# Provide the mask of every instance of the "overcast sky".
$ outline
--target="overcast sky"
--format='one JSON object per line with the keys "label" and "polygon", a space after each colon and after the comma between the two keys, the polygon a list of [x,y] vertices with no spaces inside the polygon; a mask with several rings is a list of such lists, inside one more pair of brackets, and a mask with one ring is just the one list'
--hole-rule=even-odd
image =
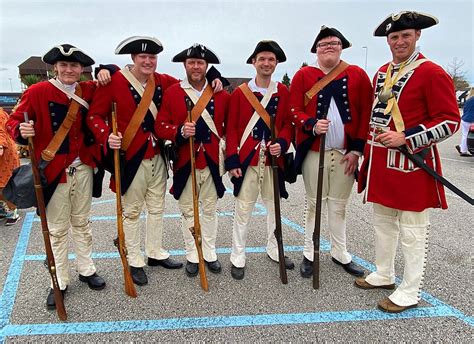
{"label": "overcast sky", "polygon": [[0,0],[0,91],[10,91],[10,82],[14,91],[19,91],[18,65],[31,56],[41,56],[53,46],[62,43],[70,43],[80,48],[93,57],[97,63],[114,63],[122,66],[130,62],[130,57],[125,55],[118,56],[113,53],[117,44],[125,38],[134,35],[156,36],[164,44],[164,50],[158,57],[158,71],[182,78],[184,74],[182,64],[170,63],[173,56],[196,42],[206,45],[220,57],[222,64],[217,68],[227,77],[252,77],[254,73],[253,66],[244,64],[260,39],[273,39],[279,43],[287,55],[287,62],[279,64],[273,78],[280,81],[286,71],[291,78],[303,62],[313,63],[316,56],[309,51],[321,25],[332,26],[340,30],[352,44],[351,48],[344,50],[342,59],[365,68],[367,52],[367,71],[371,78],[379,66],[390,60],[390,53],[384,37],[373,37],[373,32],[380,22],[390,14],[405,10],[414,10],[431,14],[439,18],[439,24],[423,31],[419,44],[421,51],[428,57],[445,68],[455,57],[464,62],[463,68],[470,83],[474,85],[473,56],[473,22],[474,12],[472,0],[418,1],[414,0],[340,1],[279,0],[169,1],[71,0],[56,1],[34,0]]}

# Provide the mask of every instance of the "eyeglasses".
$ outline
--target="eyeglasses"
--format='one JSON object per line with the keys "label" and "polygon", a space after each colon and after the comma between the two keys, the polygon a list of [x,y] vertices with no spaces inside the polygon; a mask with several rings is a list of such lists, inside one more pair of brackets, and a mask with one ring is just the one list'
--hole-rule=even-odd
{"label": "eyeglasses", "polygon": [[336,47],[340,45],[342,45],[342,43],[338,41],[332,41],[330,42],[325,42],[317,44],[317,47],[320,48],[327,48],[328,46],[332,47]]}

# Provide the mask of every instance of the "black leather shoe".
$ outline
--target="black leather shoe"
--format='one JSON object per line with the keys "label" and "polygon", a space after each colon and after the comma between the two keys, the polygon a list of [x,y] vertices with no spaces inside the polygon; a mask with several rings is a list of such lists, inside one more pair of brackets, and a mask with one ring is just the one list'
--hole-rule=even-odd
{"label": "black leather shoe", "polygon": [[345,271],[350,274],[357,277],[361,277],[364,275],[364,271],[361,269],[357,267],[357,265],[352,262],[352,261],[346,264],[344,264],[332,257],[332,261],[338,265],[342,266]]}
{"label": "black leather shoe", "polygon": [[187,261],[185,268],[186,273],[189,277],[193,277],[197,276],[199,270],[199,266],[198,263],[194,263]]}
{"label": "black leather shoe", "polygon": [[160,260],[152,258],[148,258],[147,262],[148,266],[161,266],[167,269],[179,269],[183,267],[183,263],[177,261],[170,258]]}
{"label": "black leather shoe", "polygon": [[[55,300],[54,295],[54,290],[51,288],[47,297],[46,305],[48,310],[55,310],[56,308]],[[64,299],[64,296],[67,290],[67,286],[64,290],[60,290],[63,296]]]}
{"label": "black leather shoe", "polygon": [[232,265],[231,270],[231,275],[234,279],[238,280],[242,280],[244,277],[245,273],[245,269],[244,267],[242,268],[234,267],[236,266]]}
{"label": "black leather shoe", "polygon": [[303,257],[303,260],[300,266],[300,272],[302,277],[305,278],[309,278],[312,276],[313,272],[313,262],[309,261],[306,257]]}
{"label": "black leather shoe", "polygon": [[221,273],[222,269],[221,264],[218,260],[211,262],[207,262],[206,260],[206,264],[210,272],[215,273]]}
{"label": "black leather shoe", "polygon": [[[291,270],[294,269],[295,265],[293,262],[289,257],[286,256],[284,257],[285,261],[285,266],[287,270]],[[279,264],[279,262],[274,260],[267,254],[267,257],[271,260],[277,264]]]}
{"label": "black leather shoe", "polygon": [[139,268],[131,266],[130,265],[130,270],[133,282],[137,285],[140,286],[146,285],[148,282],[147,276],[143,268]]}
{"label": "black leather shoe", "polygon": [[79,274],[79,280],[83,282],[87,282],[88,285],[90,289],[95,290],[101,290],[105,288],[106,284],[105,280],[101,277],[95,273],[93,275],[89,276],[84,276]]}

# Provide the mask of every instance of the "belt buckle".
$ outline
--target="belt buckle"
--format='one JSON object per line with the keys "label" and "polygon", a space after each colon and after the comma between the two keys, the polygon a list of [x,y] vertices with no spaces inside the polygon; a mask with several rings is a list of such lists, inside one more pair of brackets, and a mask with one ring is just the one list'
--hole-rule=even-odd
{"label": "belt buckle", "polygon": [[69,167],[68,170],[68,172],[67,172],[69,176],[73,177],[75,175],[76,171],[76,167]]}

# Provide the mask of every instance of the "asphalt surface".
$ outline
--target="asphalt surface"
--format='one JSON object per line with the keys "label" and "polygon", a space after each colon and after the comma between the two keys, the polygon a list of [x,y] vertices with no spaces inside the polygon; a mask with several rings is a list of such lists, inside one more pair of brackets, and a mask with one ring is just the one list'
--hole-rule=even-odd
{"label": "asphalt surface", "polygon": [[[261,202],[255,209],[248,240],[248,255],[245,280],[235,282],[230,275],[229,250],[231,246],[233,196],[228,192],[218,204],[219,218],[219,233],[217,245],[223,270],[219,276],[208,272],[209,292],[201,291],[198,278],[188,278],[183,270],[166,270],[161,267],[145,267],[150,284],[137,288],[139,298],[133,299],[124,294],[122,268],[112,240],[116,236],[114,195],[105,188],[102,199],[94,199],[91,221],[94,238],[94,259],[99,274],[107,280],[107,287],[101,291],[93,291],[80,281],[71,259],[71,283],[65,298],[68,320],[62,323],[53,312],[46,310],[45,304],[50,278],[43,265],[44,249],[39,220],[32,210],[21,211],[22,220],[15,226],[5,227],[0,223],[0,284],[1,290],[0,342],[72,341],[134,341],[277,342],[325,341],[330,342],[413,342],[471,342],[473,334],[472,275],[472,249],[473,207],[448,190],[448,211],[435,210],[431,211],[431,226],[423,298],[418,307],[398,315],[389,315],[376,309],[377,301],[388,295],[389,291],[364,291],[353,287],[353,278],[332,262],[329,255],[327,242],[322,242],[321,269],[321,288],[313,291],[310,279],[303,279],[299,273],[303,241],[304,186],[300,176],[297,182],[289,186],[290,198],[282,201],[283,233],[287,255],[296,263],[296,269],[288,272],[289,285],[281,285],[278,274],[278,265],[268,259],[265,252],[265,209]],[[347,212],[348,228],[348,249],[354,260],[368,271],[374,268],[374,238],[372,224],[372,205],[362,203],[362,197],[354,192]],[[445,177],[470,195],[474,196],[474,157],[459,157],[453,146],[460,140],[458,134],[439,145]],[[164,242],[174,258],[185,262],[178,207],[171,195],[167,195]],[[399,252],[396,263],[398,277],[403,273],[403,259]]]}

